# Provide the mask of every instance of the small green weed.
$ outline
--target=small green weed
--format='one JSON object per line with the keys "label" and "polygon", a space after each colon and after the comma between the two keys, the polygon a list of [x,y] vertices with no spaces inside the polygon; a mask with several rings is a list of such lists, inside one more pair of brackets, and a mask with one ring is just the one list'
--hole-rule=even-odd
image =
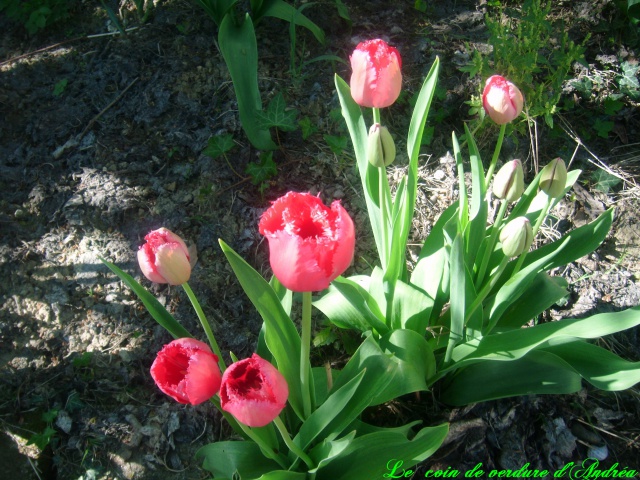
{"label": "small green weed", "polygon": [[46,423],[44,430],[31,436],[27,443],[27,445],[35,444],[40,450],[44,450],[51,442],[57,433],[53,426],[52,426],[58,415],[58,410],[52,409],[43,413],[41,417],[42,421]]}
{"label": "small green weed", "polygon": [[75,2],[74,0],[0,0],[0,12],[4,12],[10,20],[22,24],[30,35],[32,35],[55,23],[63,20],[69,17],[69,12]]}
{"label": "small green weed", "polygon": [[273,152],[269,151],[270,152],[262,152],[258,162],[252,162],[247,165],[246,172],[251,178],[251,182],[255,185],[258,185],[259,191],[262,194],[268,185],[267,181],[271,178],[277,176],[277,167],[273,159]]}

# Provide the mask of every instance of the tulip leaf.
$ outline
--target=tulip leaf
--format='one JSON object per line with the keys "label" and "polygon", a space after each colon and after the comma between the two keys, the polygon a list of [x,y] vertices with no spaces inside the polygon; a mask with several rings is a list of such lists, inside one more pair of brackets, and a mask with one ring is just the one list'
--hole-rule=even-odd
{"label": "tulip leaf", "polygon": [[529,289],[531,283],[538,273],[569,263],[595,250],[605,238],[610,229],[613,219],[613,210],[608,210],[597,219],[590,223],[570,232],[558,240],[534,250],[528,254],[521,270],[514,276],[510,278],[510,274],[513,270],[515,260],[508,265],[503,276],[509,279],[499,288],[495,295],[487,300],[485,304],[485,311],[489,312],[490,322],[486,332],[489,332],[495,326],[506,309],[516,300]]}
{"label": "tulip leaf", "polygon": [[472,135],[465,122],[464,126],[469,149],[472,179],[472,188],[471,203],[469,212],[470,220],[470,225],[466,231],[467,237],[465,243],[465,251],[468,267],[471,271],[476,260],[479,264],[483,258],[478,253],[485,236],[488,213],[488,203],[486,200],[487,191],[485,183],[483,167],[478,148]]}
{"label": "tulip leaf", "polygon": [[570,366],[559,357],[548,352],[534,350],[524,357],[508,362],[492,361],[475,364],[458,370],[450,383],[444,383],[441,398],[445,402],[455,406],[459,406],[502,398],[532,394],[565,394],[577,392],[582,388],[580,375],[574,372]]}
{"label": "tulip leaf", "polygon": [[167,330],[175,339],[185,337],[193,337],[180,323],[178,323],[175,319],[166,309],[154,296],[132,277],[112,263],[100,257],[98,258],[113,272],[137,295],[144,305],[147,310],[158,324]]}
{"label": "tulip leaf", "polygon": [[386,251],[384,247],[383,232],[386,226],[382,224],[380,212],[379,185],[380,170],[370,164],[367,158],[367,149],[368,133],[360,106],[353,100],[349,85],[339,76],[335,75],[334,79],[344,118],[351,138],[368,211],[373,234],[380,260],[386,265]]}
{"label": "tulip leaf", "polygon": [[597,388],[607,391],[617,391],[630,388],[640,382],[640,362],[630,362],[623,359],[611,352],[595,345],[582,341],[574,341],[569,343],[564,343],[544,348],[544,351],[552,353],[563,359],[580,375],[586,380]]}
{"label": "tulip leaf", "polygon": [[298,416],[302,417],[302,389],[300,381],[300,337],[293,322],[285,312],[279,297],[266,280],[241,257],[223,241],[219,240],[220,246],[243,289],[263,319],[265,326],[265,332],[264,339],[276,362],[278,369],[286,379],[289,387],[289,402]]}
{"label": "tulip leaf", "polygon": [[541,272],[535,276],[530,286],[525,293],[509,306],[496,325],[496,329],[507,330],[519,328],[545,311],[568,294],[567,288],[568,283],[563,277],[552,277],[545,273]]}
{"label": "tulip leaf", "polygon": [[243,479],[252,479],[279,469],[278,463],[265,457],[257,444],[251,441],[222,441],[205,445],[196,452],[196,460],[203,461],[203,469],[209,472],[215,477],[235,478],[239,475]]}
{"label": "tulip leaf", "polygon": [[363,286],[350,279],[339,277],[333,281],[325,295],[313,303],[315,307],[324,313],[331,322],[340,328],[351,329],[363,332],[372,330],[381,334],[388,332],[388,328],[384,322],[384,316],[380,311],[376,301]]}
{"label": "tulip leaf", "polygon": [[392,310],[392,323],[397,324],[399,328],[408,329],[423,334],[428,326],[429,318],[434,301],[431,297],[412,285],[399,280],[395,283]]}
{"label": "tulip leaf", "polygon": [[426,380],[435,374],[435,360],[432,351],[423,335],[405,329],[393,331],[376,341],[370,335],[366,338],[352,357],[335,379],[333,389],[340,388],[365,368],[367,373],[363,384],[368,385],[376,382],[378,377],[385,376],[390,380],[385,387],[371,392],[370,405],[377,405],[406,394],[427,389]]}
{"label": "tulip leaf", "polygon": [[247,14],[240,24],[235,23],[234,15],[229,14],[224,16],[219,26],[218,39],[220,50],[230,73],[238,104],[238,110],[243,129],[252,145],[259,150],[273,150],[278,147],[272,140],[268,128],[261,127],[258,120],[258,112],[262,111],[262,102],[258,85],[258,65],[257,42],[251,17]]}
{"label": "tulip leaf", "polygon": [[363,370],[356,376],[352,378],[344,385],[331,393],[324,403],[313,412],[301,426],[294,440],[303,450],[307,450],[313,441],[318,437],[330,441],[340,435],[345,427],[352,423],[356,418],[368,405],[371,398],[356,394],[366,372]]}
{"label": "tulip leaf", "polygon": [[319,43],[324,44],[325,42],[325,35],[322,29],[319,27],[307,17],[301,13],[293,6],[287,3],[283,0],[266,0],[263,4],[259,11],[255,13],[258,19],[261,17],[268,16],[284,20],[290,22],[294,21],[295,25],[301,26],[307,29],[312,33]]}
{"label": "tulip leaf", "polygon": [[541,324],[533,327],[517,329],[498,334],[487,335],[480,340],[473,340],[459,345],[454,349],[452,359],[456,364],[438,373],[443,374],[466,365],[483,361],[513,361],[523,357],[536,348],[549,342],[553,339],[592,339],[614,333],[640,325],[640,305],[623,311],[597,314],[587,318],[579,319],[565,319],[560,321]]}
{"label": "tulip leaf", "polygon": [[373,479],[384,478],[393,467],[389,464],[395,460],[400,461],[403,469],[407,469],[428,458],[440,447],[448,432],[448,425],[444,424],[436,427],[426,427],[422,429],[410,440],[401,433],[393,431],[381,431],[354,438],[342,451],[329,462],[317,469],[315,479],[322,480],[349,479],[353,478],[364,479]]}
{"label": "tulip leaf", "polygon": [[265,474],[254,480],[304,480],[308,477],[306,473],[289,471],[283,470],[277,470]]}

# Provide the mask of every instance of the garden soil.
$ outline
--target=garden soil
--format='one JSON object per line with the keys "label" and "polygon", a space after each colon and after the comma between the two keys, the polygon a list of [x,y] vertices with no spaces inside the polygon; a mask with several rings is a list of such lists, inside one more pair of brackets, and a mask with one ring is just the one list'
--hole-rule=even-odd
{"label": "garden soil", "polygon": [[[397,140],[407,128],[412,97],[437,55],[442,63],[438,95],[432,109],[433,137],[423,150],[418,208],[410,249],[410,262],[441,211],[458,195],[450,144],[452,129],[461,135],[463,122],[472,120],[465,101],[478,92],[478,80],[460,71],[473,47],[486,48],[485,1],[432,2],[425,14],[413,8],[414,2],[346,1],[352,25],[338,15],[334,2],[322,2],[304,11],[326,31],[325,46],[298,28],[293,66],[288,25],[278,20],[258,24],[260,86],[265,104],[279,92],[315,131],[304,139],[301,130],[276,134],[281,147],[272,154],[279,174],[255,186],[244,170],[261,159],[242,133],[232,84],[216,43],[216,25],[194,4],[180,0],[158,2],[146,23],[138,24],[134,11],[120,11],[131,32],[122,37],[95,2],[78,2],[70,20],[32,36],[0,17],[0,328],[0,470],[4,479],[207,479],[194,455],[200,446],[232,435],[212,405],[181,406],[157,390],[148,372],[156,353],[171,338],[148,314],[134,295],[99,260],[107,258],[141,281],[193,333],[201,330],[182,289],[151,284],[140,275],[135,256],[146,232],[164,226],[181,235],[198,255],[190,284],[202,303],[223,351],[245,358],[254,350],[261,320],[240,289],[219,247],[222,238],[263,274],[269,275],[266,245],[257,231],[258,219],[271,200],[290,190],[318,193],[327,203],[338,198],[356,221],[358,236],[356,255],[348,274],[368,271],[376,259],[362,192],[350,149],[327,146],[345,134],[333,82],[334,71],[348,79],[349,65],[338,61],[306,62],[328,52],[345,60],[359,41],[380,36],[402,52],[405,94],[385,115]],[[445,444],[416,470],[415,479],[437,470],[466,472],[481,462],[483,470],[529,468],[554,471],[567,464],[597,457],[603,465],[640,469],[640,400],[637,389],[615,393],[599,392],[586,385],[579,394],[559,396],[532,396],[488,402],[454,409],[437,401],[437,390],[409,396],[366,412],[367,419],[392,426],[420,419],[424,425],[452,424]],[[587,175],[554,213],[557,223],[546,231],[548,238],[590,221],[607,208],[616,208],[614,228],[602,246],[594,253],[552,273],[570,280],[570,297],[544,314],[545,321],[622,309],[640,304],[638,212],[637,161],[640,116],[636,107],[626,109],[607,138],[595,138],[576,149],[576,140],[538,132],[541,164],[562,153]],[[571,20],[578,36],[605,20],[611,2],[563,2],[557,13]],[[604,70],[603,57],[637,62],[637,51],[593,37],[588,44],[586,61]],[[603,340],[602,344],[629,360],[640,361],[640,345],[637,328]],[[600,161],[626,180],[605,193],[588,180]],[[237,145],[223,159],[203,155],[210,136],[231,133]],[[505,143],[504,158],[522,157],[531,177],[534,168],[527,137]],[[314,362],[344,363],[343,349],[331,344],[319,349]],[[485,128],[478,141],[489,157],[496,132]],[[389,172],[398,179],[407,163],[402,153]]]}

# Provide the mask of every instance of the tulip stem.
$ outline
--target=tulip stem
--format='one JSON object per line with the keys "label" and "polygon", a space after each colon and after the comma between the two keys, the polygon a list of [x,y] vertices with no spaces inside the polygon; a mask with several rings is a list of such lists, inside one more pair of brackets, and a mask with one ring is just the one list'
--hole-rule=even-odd
{"label": "tulip stem", "polygon": [[268,445],[249,427],[238,422],[238,424],[247,437],[258,445],[265,456],[274,460],[284,469],[288,468],[284,460]]}
{"label": "tulip stem", "polygon": [[291,452],[303,460],[310,469],[314,468],[313,462],[309,456],[297,445],[293,442],[288,431],[286,427],[278,415],[273,421],[280,433],[285,443]]}
{"label": "tulip stem", "polygon": [[495,271],[493,275],[483,288],[477,295],[476,298],[467,312],[465,319],[465,326],[470,320],[472,315],[479,306],[481,305],[485,298],[490,292],[502,274],[507,264],[509,259],[508,257],[504,257],[497,269]]}
{"label": "tulip stem", "polygon": [[303,404],[303,410],[304,418],[307,419],[311,414],[311,397],[310,374],[310,354],[311,332],[312,293],[313,292],[302,292],[302,308],[301,331],[300,366],[300,374],[302,394]]}
{"label": "tulip stem", "polygon": [[492,232],[488,242],[483,253],[481,267],[480,267],[476,281],[475,288],[479,290],[485,275],[486,271],[500,228],[508,203],[504,198],[501,202],[500,208],[495,221],[492,227]]}
{"label": "tulip stem", "polygon": [[493,156],[488,170],[485,179],[485,185],[487,190],[494,172],[502,145],[506,129],[506,124],[501,124],[500,130]]}
{"label": "tulip stem", "polygon": [[512,273],[511,274],[512,277],[518,273],[522,266],[534,239],[544,220],[547,216],[549,212],[553,198],[548,196],[547,197],[547,201],[545,206],[541,213],[538,217],[534,226],[532,230],[532,236],[531,241],[526,247],[522,253],[519,257]]}
{"label": "tulip stem", "polygon": [[221,352],[207,319],[194,293],[186,281],[182,286],[191,302],[195,310],[214,353],[218,358],[218,364],[223,373],[226,368],[226,364],[223,359]]}

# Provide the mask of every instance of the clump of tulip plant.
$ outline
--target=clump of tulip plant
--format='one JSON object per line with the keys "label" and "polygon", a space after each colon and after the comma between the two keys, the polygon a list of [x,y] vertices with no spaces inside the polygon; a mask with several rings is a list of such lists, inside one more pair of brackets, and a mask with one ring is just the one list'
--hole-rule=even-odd
{"label": "clump of tulip plant", "polygon": [[[274,201],[260,218],[259,231],[268,240],[272,277],[268,282],[221,239],[220,246],[243,289],[264,320],[255,354],[226,365],[213,333],[187,282],[191,273],[190,257],[183,239],[163,228],[150,233],[138,254],[140,268],[149,281],[182,285],[191,301],[210,345],[194,338],[138,282],[110,262],[104,262],[136,292],[155,319],[176,339],[160,350],[150,372],[159,389],[180,403],[195,404],[210,400],[233,427],[239,438],[205,445],[197,455],[214,478],[289,480],[366,480],[389,477],[388,460],[394,458],[406,469],[428,458],[442,444],[448,425],[418,428],[417,422],[394,428],[366,423],[361,417],[363,410],[413,392],[425,391],[440,381],[443,401],[456,405],[523,394],[568,393],[580,390],[582,379],[604,390],[625,390],[640,381],[640,366],[587,341],[640,324],[640,308],[524,327],[567,294],[567,282],[546,272],[591,252],[603,241],[611,225],[613,211],[547,245],[532,249],[537,233],[550,211],[577,180],[579,172],[567,170],[562,159],[553,159],[527,187],[519,159],[506,160],[495,176],[505,125],[521,115],[524,99],[516,86],[498,75],[488,79],[483,100],[488,115],[502,127],[486,174],[474,136],[465,128],[469,160],[465,160],[455,133],[451,138],[459,176],[459,199],[445,210],[424,242],[418,261],[410,270],[405,256],[418,187],[418,164],[422,133],[436,86],[439,64],[436,59],[419,93],[407,135],[408,171],[392,196],[386,170],[396,155],[393,137],[382,121],[381,109],[392,105],[400,94],[402,81],[400,53],[380,39],[359,43],[351,57],[352,74],[349,85],[338,76],[334,79],[352,141],[379,260],[369,275],[342,277],[352,261],[356,238],[353,220],[338,201],[329,206],[307,192],[290,192]],[[363,342],[339,372],[310,363],[311,319],[314,306],[339,328],[361,332]],[[299,330],[291,315],[294,297],[302,300]],[[489,218],[489,190],[501,204],[494,218]],[[472,187],[469,191],[464,180],[465,168],[471,171]],[[371,126],[367,128],[363,108],[371,109]]]}

